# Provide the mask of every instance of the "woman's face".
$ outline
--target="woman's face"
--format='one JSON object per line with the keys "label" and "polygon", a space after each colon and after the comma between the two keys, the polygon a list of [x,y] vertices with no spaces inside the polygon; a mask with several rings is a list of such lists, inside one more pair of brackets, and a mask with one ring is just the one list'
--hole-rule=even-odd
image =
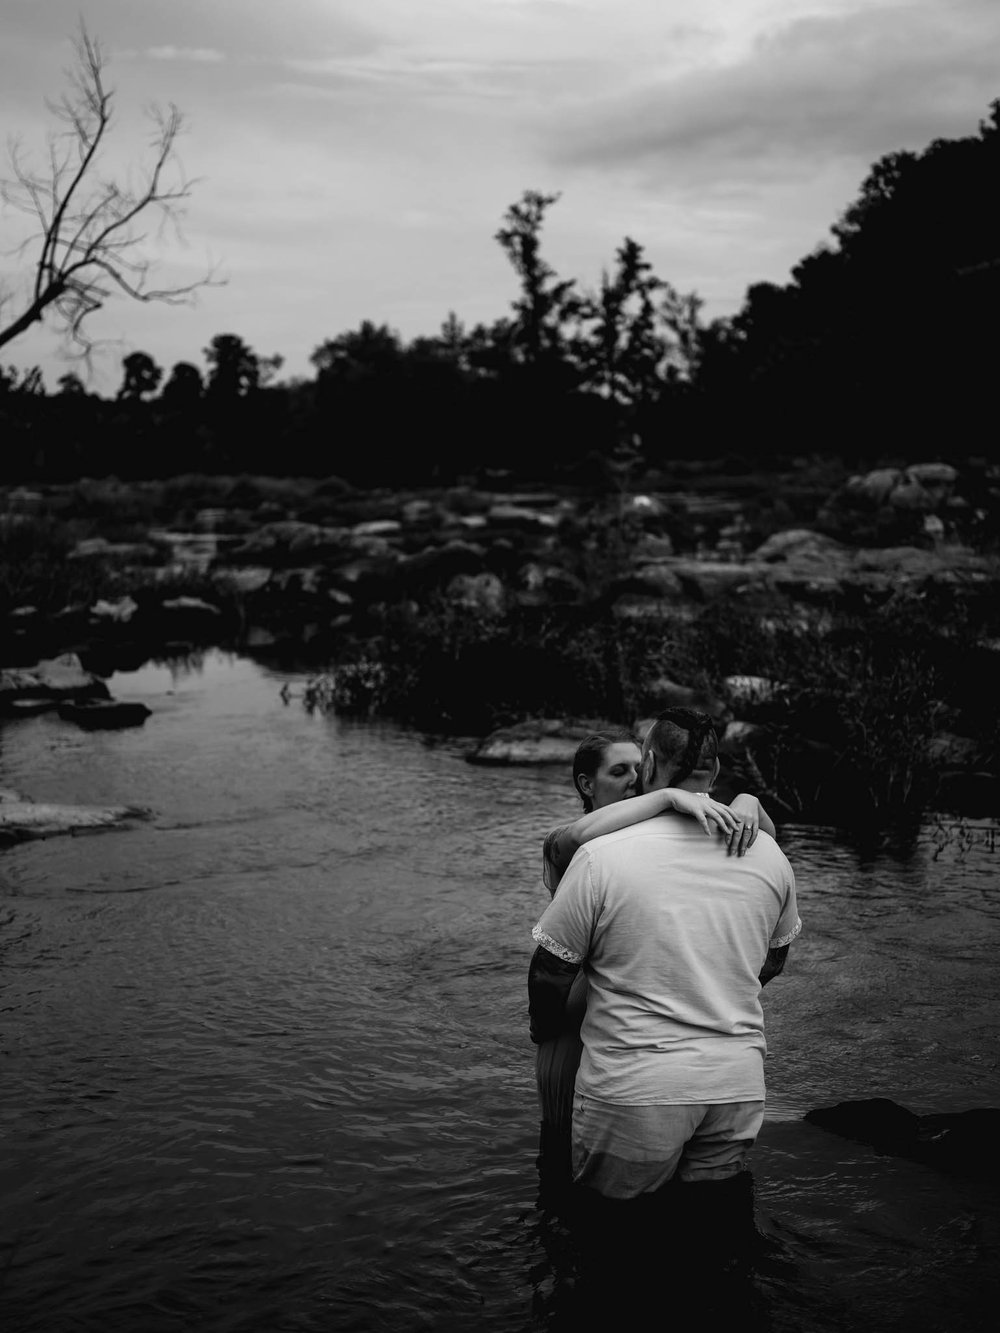
{"label": "woman's face", "polygon": [[581,784],[591,797],[594,809],[598,809],[634,795],[640,765],[641,753],[639,746],[631,742],[614,742],[606,748],[593,779],[581,777]]}

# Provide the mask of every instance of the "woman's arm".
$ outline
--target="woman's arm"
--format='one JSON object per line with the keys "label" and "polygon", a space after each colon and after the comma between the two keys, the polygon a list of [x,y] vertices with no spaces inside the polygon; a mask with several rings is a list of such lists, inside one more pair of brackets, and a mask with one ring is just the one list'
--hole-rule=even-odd
{"label": "woman's arm", "polygon": [[672,788],[665,788],[619,801],[584,815],[558,832],[546,848],[559,873],[565,870],[578,848],[586,842],[673,809],[698,819],[706,833],[711,833],[710,819],[725,835],[734,835],[737,830],[737,820],[728,807],[707,796]]}
{"label": "woman's arm", "polygon": [[739,793],[728,807],[742,826],[738,833],[731,837],[729,851],[742,856],[753,844],[757,836],[758,829],[761,828],[772,837],[776,836],[775,825],[761,804],[758,798],[747,793]]}

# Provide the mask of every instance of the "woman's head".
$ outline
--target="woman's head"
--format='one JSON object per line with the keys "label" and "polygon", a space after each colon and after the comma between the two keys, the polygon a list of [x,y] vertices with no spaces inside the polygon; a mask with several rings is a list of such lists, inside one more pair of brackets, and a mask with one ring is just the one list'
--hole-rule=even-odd
{"label": "woman's head", "polygon": [[587,735],[578,747],[573,760],[573,781],[586,813],[634,795],[641,757],[640,747],[634,736],[626,728],[612,728]]}

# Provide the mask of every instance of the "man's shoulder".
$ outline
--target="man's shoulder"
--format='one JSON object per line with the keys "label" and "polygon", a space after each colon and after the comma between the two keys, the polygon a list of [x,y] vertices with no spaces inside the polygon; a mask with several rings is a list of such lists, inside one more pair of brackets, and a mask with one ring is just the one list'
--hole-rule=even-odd
{"label": "man's shoulder", "polygon": [[760,860],[766,862],[775,872],[788,876],[793,876],[792,868],[787,856],[773,837],[761,829],[758,834],[753,846],[747,855],[751,857],[758,856]]}
{"label": "man's shoulder", "polygon": [[686,825],[693,822],[665,812],[592,839],[581,846],[580,850],[588,852],[595,861],[600,861],[605,856],[614,857],[624,844],[641,844],[651,839],[668,838],[679,833],[683,835],[688,832]]}

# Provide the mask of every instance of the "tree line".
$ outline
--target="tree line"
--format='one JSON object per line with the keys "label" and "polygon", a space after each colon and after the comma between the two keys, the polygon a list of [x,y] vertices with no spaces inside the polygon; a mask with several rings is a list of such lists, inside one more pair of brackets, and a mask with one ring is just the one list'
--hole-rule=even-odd
{"label": "tree line", "polygon": [[39,372],[0,368],[1,477],[7,481],[107,475],[148,478],[185,472],[338,475],[357,485],[439,484],[498,475],[526,481],[605,481],[632,468],[655,469],[676,458],[731,456],[755,463],[809,452],[855,458],[995,455],[991,410],[1000,296],[1000,103],[996,100],[974,136],[934,140],[921,152],[892,152],[875,163],[826,241],[795,265],[786,284],[754,283],[735,316],[704,322],[697,294],[681,292],[655,274],[642,245],[626,236],[594,289],[556,272],[544,255],[544,221],[559,196],[529,190],[506,210],[495,238],[510,261],[518,287],[509,311],[493,322],[468,326],[452,311],[436,334],[405,340],[390,326],[369,321],[321,342],[311,355],[312,376],[281,380],[282,356],[259,353],[235,333],[219,333],[202,352],[203,364],[183,360],[166,370],[141,350],[123,358],[121,385],[112,399],[89,394],[81,377],[68,371],[50,394]]}

